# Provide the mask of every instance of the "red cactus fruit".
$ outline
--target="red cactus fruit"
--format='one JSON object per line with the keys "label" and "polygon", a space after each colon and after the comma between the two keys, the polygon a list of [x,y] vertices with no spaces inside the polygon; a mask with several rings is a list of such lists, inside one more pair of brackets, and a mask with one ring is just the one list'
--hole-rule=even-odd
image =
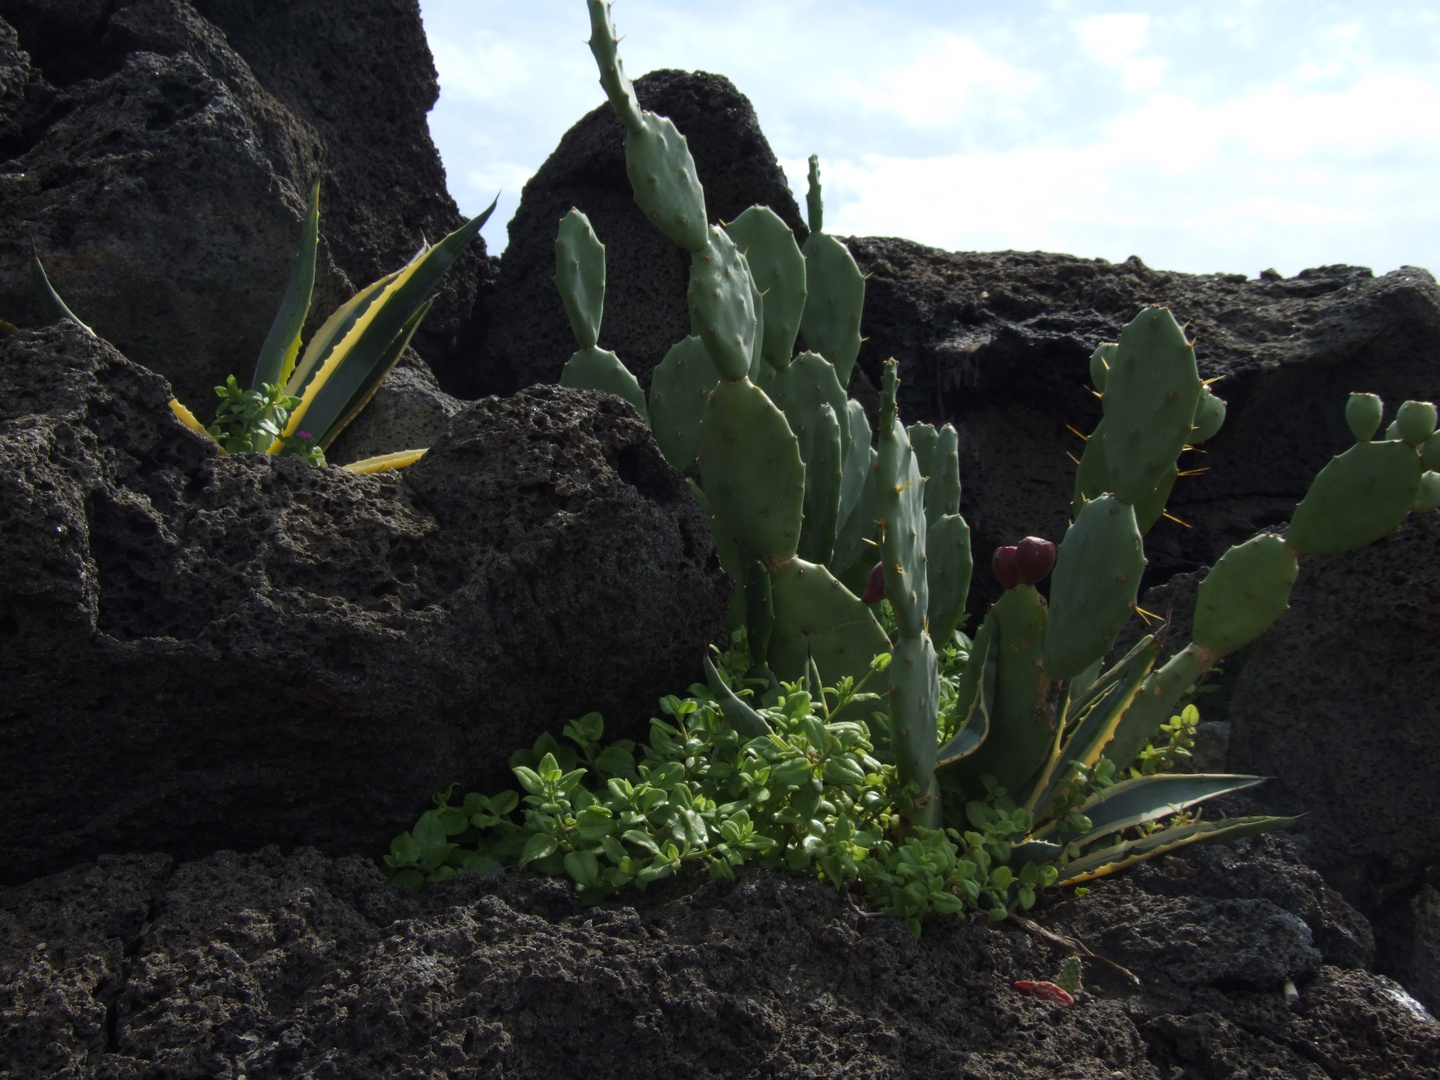
{"label": "red cactus fruit", "polygon": [[860,599],[863,603],[873,604],[886,597],[886,590],[882,563],[877,563],[871,573],[865,590]]}
{"label": "red cactus fruit", "polygon": [[992,559],[992,570],[1004,589],[1008,590],[1013,589],[1019,585],[1021,581],[1017,565],[1017,546],[1002,546],[995,549]]}
{"label": "red cactus fruit", "polygon": [[1053,569],[1056,559],[1056,548],[1053,542],[1040,538],[1031,536],[1020,541],[1016,548],[1015,563],[1020,583],[1034,586],[1044,579]]}
{"label": "red cactus fruit", "polygon": [[1021,993],[1063,1006],[1068,1008],[1074,1006],[1074,998],[1066,990],[1051,982],[1022,980],[1014,983],[1014,988]]}

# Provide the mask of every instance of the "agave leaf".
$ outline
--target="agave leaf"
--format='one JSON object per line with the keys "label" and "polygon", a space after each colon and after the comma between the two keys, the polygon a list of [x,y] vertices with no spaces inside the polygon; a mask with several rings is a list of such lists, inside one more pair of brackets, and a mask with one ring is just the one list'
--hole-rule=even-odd
{"label": "agave leaf", "polygon": [[962,712],[963,718],[954,735],[937,751],[936,768],[958,761],[977,751],[989,734],[998,664],[998,651],[995,645],[995,621],[988,618],[976,634],[967,663],[967,672],[973,664],[981,674],[974,680],[962,680],[960,691],[969,699],[960,701],[957,706]]}
{"label": "agave leaf", "polygon": [[209,439],[217,448],[222,455],[227,452],[221,444],[209,432],[206,428],[193,414],[190,410],[176,399],[170,399],[169,406],[173,413],[185,426]]}
{"label": "agave leaf", "polygon": [[329,358],[336,344],[342,340],[375,299],[401,272],[396,271],[367,286],[331,314],[312,338],[303,355],[286,381],[286,394],[299,397],[320,366]]}
{"label": "agave leaf", "polygon": [[33,239],[32,241],[32,256],[28,263],[29,276],[44,314],[51,323],[63,321],[70,321],[95,337],[93,330],[76,317],[52,287],[41,263]]}
{"label": "agave leaf", "polygon": [[322,449],[327,449],[339,435],[368,404],[377,392],[384,379],[395,366],[421,323],[433,306],[433,300],[427,300],[408,321],[372,370],[367,380],[356,393],[347,412],[334,423],[320,442]]}
{"label": "agave leaf", "polygon": [[1070,886],[1113,873],[1139,862],[1174,851],[1194,843],[1227,841],[1292,826],[1298,819],[1293,817],[1256,816],[1191,823],[1160,831],[1138,840],[1123,842],[1073,861],[1061,869],[1057,887]]}
{"label": "agave leaf", "polygon": [[[1091,820],[1091,830],[1079,839],[1082,844],[1088,844],[1103,836],[1181,812],[1208,799],[1258,785],[1264,778],[1252,775],[1167,773],[1133,778],[1118,783],[1091,797],[1079,810]],[[1052,822],[1032,833],[1032,838],[1043,838],[1055,832],[1058,823]]]}
{"label": "agave leaf", "polygon": [[320,179],[316,178],[307,206],[299,251],[280,306],[260,352],[251,386],[258,391],[266,384],[283,384],[288,381],[299,352],[302,328],[309,311],[314,286],[318,232]]}
{"label": "agave leaf", "polygon": [[428,448],[420,448],[369,457],[343,466],[344,470],[357,474],[370,474],[401,469],[412,464],[428,452]]}
{"label": "agave leaf", "polygon": [[493,211],[495,203],[408,265],[381,291],[336,346],[306,386],[283,434],[290,436],[303,426],[313,431],[318,439],[324,440],[333,424],[347,411],[390,346],[436,286],[444,273],[478,232]]}
{"label": "agave leaf", "polygon": [[1010,863],[1015,866],[1022,866],[1027,862],[1033,861],[1038,865],[1058,861],[1064,850],[1064,846],[1056,842],[1031,838],[1026,839],[1012,847]]}
{"label": "agave leaf", "polygon": [[703,660],[707,681],[718,701],[725,719],[743,738],[748,739],[772,735],[773,731],[763,717],[735,695],[725,683],[707,655]]}
{"label": "agave leaf", "polygon": [[[1068,739],[1057,743],[1024,804],[1032,813],[1045,807],[1053,795],[1062,775],[1061,765],[1077,760],[1089,767],[1095,764],[1139,691],[1159,652],[1159,647],[1148,634],[1119,662],[1103,675],[1066,710],[1067,724],[1084,715]],[[1088,712],[1081,714],[1086,703],[1091,703]]]}

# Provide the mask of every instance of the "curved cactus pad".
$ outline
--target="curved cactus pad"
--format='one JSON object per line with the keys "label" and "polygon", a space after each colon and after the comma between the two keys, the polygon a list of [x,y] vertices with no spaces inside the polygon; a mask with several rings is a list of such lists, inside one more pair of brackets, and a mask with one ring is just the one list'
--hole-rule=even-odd
{"label": "curved cactus pad", "polygon": [[1050,614],[1045,637],[1045,669],[1052,679],[1068,679],[1078,675],[1107,652],[1118,632],[1133,611],[1145,562],[1134,508],[1111,494],[1086,502],[1059,547],[1050,586]]}
{"label": "curved cactus pad", "polygon": [[1298,572],[1298,562],[1281,537],[1263,533],[1242,544],[1231,547],[1213,567],[1199,586],[1194,622],[1193,641],[1221,655],[1230,653],[1254,640],[1287,610],[1291,588]]}
{"label": "curved cactus pad", "polygon": [[807,452],[804,440],[800,444],[806,467],[804,514],[801,541],[798,551],[801,557],[817,563],[829,563],[832,554],[838,529],[839,498],[842,479],[842,433],[834,410],[826,403],[819,407]]}
{"label": "curved cactus pad", "polygon": [[750,370],[754,340],[758,328],[752,280],[745,258],[727,234],[716,228],[710,230],[710,243],[693,253],[688,298],[692,329],[700,337],[722,379],[732,381],[744,378]]}
{"label": "curved cactus pad", "polygon": [[903,637],[896,643],[891,664],[885,673],[889,681],[888,707],[892,751],[901,781],[914,780],[922,789],[916,799],[915,823],[935,828],[941,827],[940,804],[934,772],[937,756],[934,718],[939,707],[940,688],[936,653],[929,635],[923,632],[913,637]]}
{"label": "curved cactus pad", "polygon": [[1358,549],[1393,532],[1400,525],[1412,504],[1420,484],[1421,464],[1417,450],[1402,440],[1359,442],[1331,460],[1313,480],[1309,490],[1297,507],[1284,537],[1287,544],[1300,554],[1333,554]]}
{"label": "curved cactus pad", "polygon": [[842,386],[847,386],[861,343],[860,322],[864,304],[865,280],[845,245],[828,234],[813,231],[802,248],[806,261],[807,297],[800,325],[800,332],[808,348],[821,354],[834,365]]}
{"label": "curved cactus pad", "polygon": [[710,396],[702,426],[698,455],[703,487],[717,521],[748,555],[783,562],[796,554],[802,522],[805,471],[795,437],[780,410],[757,388],[744,379],[737,382],[720,382]]}
{"label": "curved cactus pad", "polygon": [[1190,441],[1201,388],[1193,349],[1168,309],[1154,307],[1145,309],[1124,328],[1105,377],[1103,400],[1105,419],[1105,452],[1110,480],[1108,489],[1133,506],[1159,489],[1184,446]]}
{"label": "curved cactus pad", "polygon": [[700,337],[690,336],[673,345],[652,375],[649,399],[650,421],[653,435],[661,451],[673,467],[682,472],[695,460],[698,452],[702,422],[710,394],[720,379]]}
{"label": "curved cactus pad", "polygon": [[790,228],[768,207],[752,206],[724,228],[746,257],[752,274],[763,295],[763,312],[765,327],[762,337],[762,357],[776,369],[784,369],[792,357],[806,300],[806,262]]}
{"label": "curved cactus pad", "polygon": [[556,252],[555,282],[578,344],[582,350],[593,348],[597,343],[602,319],[606,280],[605,248],[596,235],[586,215],[572,208],[562,220],[555,244]]}
{"label": "curved cactus pad", "polygon": [[964,610],[973,568],[969,526],[959,514],[946,514],[929,526],[927,536],[928,625],[932,638],[943,646],[948,643],[964,616]]}
{"label": "curved cactus pad", "polygon": [[705,248],[709,231],[703,190],[697,176],[694,162],[685,139],[668,118],[643,111],[640,126],[628,132],[625,145],[627,168],[636,203],[661,232],[686,250],[697,252]]}
{"label": "curved cactus pad", "polygon": [[560,385],[571,389],[596,390],[616,395],[630,402],[648,423],[649,419],[645,396],[635,377],[613,352],[597,348],[579,349],[567,362],[561,374]]}
{"label": "curved cactus pad", "polygon": [[865,675],[874,656],[890,649],[890,642],[867,606],[823,567],[797,558],[789,561],[772,579],[772,601],[775,615],[768,658],[770,667],[781,680],[799,680],[812,656],[825,683],[831,685],[848,674],[858,680]]}
{"label": "curved cactus pad", "polygon": [[1197,445],[1211,439],[1222,428],[1227,412],[1226,402],[1214,395],[1207,386],[1202,385],[1200,396],[1192,422],[1192,429],[1188,441],[1191,445]]}

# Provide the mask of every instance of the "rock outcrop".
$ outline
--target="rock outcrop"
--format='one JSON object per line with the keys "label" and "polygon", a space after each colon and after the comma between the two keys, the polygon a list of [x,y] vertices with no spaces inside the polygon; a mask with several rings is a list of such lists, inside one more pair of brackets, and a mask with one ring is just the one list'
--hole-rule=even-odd
{"label": "rock outcrop", "polygon": [[700,655],[720,634],[730,593],[703,515],[630,406],[612,397],[548,387],[475,403],[454,417],[428,457],[404,472],[362,477],[289,458],[222,454],[171,416],[167,383],[79,329],[56,327],[0,340],[0,727],[10,768],[0,812],[0,875],[12,883],[106,852],[163,851],[187,858],[223,848],[302,843],[341,853],[382,851],[449,782],[507,787],[506,756],[567,719],[598,709],[613,733],[644,734],[659,697],[700,678]]}

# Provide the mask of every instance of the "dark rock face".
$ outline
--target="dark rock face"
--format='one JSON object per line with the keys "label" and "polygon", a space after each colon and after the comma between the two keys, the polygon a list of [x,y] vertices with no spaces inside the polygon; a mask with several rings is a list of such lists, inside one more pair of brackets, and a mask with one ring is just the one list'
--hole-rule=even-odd
{"label": "dark rock face", "polygon": [[[311,329],[358,288],[405,263],[425,236],[433,241],[461,224],[424,121],[438,91],[415,0],[361,0],[339,18],[327,5],[302,0],[264,5],[153,0],[113,3],[0,0],[0,198],[12,226],[0,240],[0,314],[22,325],[36,325],[41,316],[22,269],[33,233],[55,286],[77,314],[131,357],[170,379],[181,399],[208,418],[215,385],[233,372],[246,383],[287,281],[311,181],[322,174],[322,242]],[[479,239],[449,273],[414,344],[442,368],[470,320],[474,297],[490,271]]]}
{"label": "dark rock face", "polygon": [[221,456],[168,413],[169,385],[79,330],[54,328],[0,341],[0,719],[11,769],[0,811],[2,875],[13,882],[107,852],[162,850],[182,857],[273,842],[314,844],[330,851],[381,851],[448,782],[507,786],[506,755],[568,718],[599,709],[614,733],[643,731],[659,697],[695,680],[703,649],[720,634],[730,593],[702,514],[629,405],[607,396],[542,387],[505,400],[486,399],[457,414],[427,458],[405,472],[363,477],[263,455]]}
{"label": "dark rock face", "polygon": [[[1228,862],[1264,895],[1217,900],[1193,888],[1210,881],[1178,858],[1148,877],[1101,881],[1085,899],[1064,901],[1036,918],[1050,929],[1088,934],[1092,947],[1130,963],[1145,983],[1139,990],[1096,964],[1085,965],[1086,993],[1068,1010],[1018,994],[1013,982],[1053,975],[1065,953],[1018,929],[937,917],[917,943],[892,919],[861,915],[844,897],[812,880],[745,869],[735,884],[669,882],[596,908],[581,908],[562,883],[514,871],[459,876],[420,898],[388,886],[368,861],[268,848],[252,856],[224,852],[179,866],[164,856],[115,857],[0,892],[0,1028],[10,1075],[245,1075],[256,1080],[292,1076],[817,1077],[822,1076],[1160,1078],[1420,1078],[1440,1071],[1440,1027],[1386,980],[1323,959],[1310,942],[1315,927],[1277,901],[1303,873],[1274,846],[1251,845]],[[1288,1010],[1280,987],[1286,977],[1300,985],[1300,1003]]]}
{"label": "dark rock face", "polygon": [[[624,129],[608,104],[595,109],[568,131],[553,154],[524,188],[521,205],[509,226],[509,243],[502,257],[496,290],[485,305],[487,328],[474,370],[441,385],[460,396],[507,392],[536,383],[555,383],[576,345],[553,281],[555,236],[561,219],[573,206],[587,214],[606,249],[607,288],[600,344],[617,353],[644,386],[670,347],[690,333],[685,301],[690,256],[652,226],[634,203],[624,157]],[[701,72],[657,71],[636,80],[635,89],[643,108],[670,118],[687,139],[706,198],[710,222],[731,221],[752,204],[768,205],[803,239],[806,233],[793,197],[748,101],[726,78]]]}

